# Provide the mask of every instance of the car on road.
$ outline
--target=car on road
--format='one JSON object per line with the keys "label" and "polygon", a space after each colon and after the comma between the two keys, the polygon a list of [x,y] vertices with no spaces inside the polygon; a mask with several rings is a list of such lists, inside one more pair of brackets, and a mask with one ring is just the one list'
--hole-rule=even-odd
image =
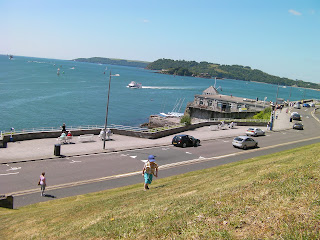
{"label": "car on road", "polygon": [[180,146],[184,148],[188,146],[191,146],[196,147],[200,145],[200,140],[190,135],[180,134],[182,135],[177,135],[173,137],[172,142],[173,145],[176,146]]}
{"label": "car on road", "polygon": [[265,133],[262,129],[258,128],[250,128],[246,131],[246,135],[249,136],[261,136],[265,135]]}
{"label": "car on road", "polygon": [[305,107],[309,108],[311,106],[307,103],[305,103],[304,102],[303,107]]}
{"label": "car on road", "polygon": [[296,113],[295,113],[291,115],[292,120],[299,120],[300,122],[301,118],[300,114]]}
{"label": "car on road", "polygon": [[301,108],[299,103],[296,103],[294,106],[294,108],[299,109]]}
{"label": "car on road", "polygon": [[293,129],[302,130],[303,130],[303,124],[299,122],[297,122],[293,124]]}
{"label": "car on road", "polygon": [[238,136],[233,139],[232,144],[234,147],[241,148],[245,150],[249,148],[254,148],[258,147],[258,142],[253,139],[253,138],[246,136]]}

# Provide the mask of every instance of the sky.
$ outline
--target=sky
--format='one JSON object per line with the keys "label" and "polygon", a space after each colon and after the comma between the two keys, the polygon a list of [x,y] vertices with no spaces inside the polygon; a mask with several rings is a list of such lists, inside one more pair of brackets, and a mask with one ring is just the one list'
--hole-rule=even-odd
{"label": "sky", "polygon": [[254,69],[258,69],[272,75],[311,82],[320,83],[320,0],[103,0],[50,0],[0,0],[0,54],[71,60],[76,58],[101,57],[146,61],[151,62],[161,58],[191,61],[204,61],[221,64],[249,66]]}

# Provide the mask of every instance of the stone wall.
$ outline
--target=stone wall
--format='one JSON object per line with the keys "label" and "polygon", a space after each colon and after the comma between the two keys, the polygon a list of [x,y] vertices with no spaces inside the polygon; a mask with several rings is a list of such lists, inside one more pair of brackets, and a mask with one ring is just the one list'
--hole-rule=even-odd
{"label": "stone wall", "polygon": [[209,111],[205,109],[194,108],[190,107],[189,110],[189,111],[191,118],[207,119],[222,118],[242,119],[249,118],[255,115],[258,112],[219,112]]}

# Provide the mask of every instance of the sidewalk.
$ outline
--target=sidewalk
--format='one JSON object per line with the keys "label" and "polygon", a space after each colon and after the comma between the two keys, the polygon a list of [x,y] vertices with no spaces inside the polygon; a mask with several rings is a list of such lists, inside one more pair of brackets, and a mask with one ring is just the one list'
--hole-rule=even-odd
{"label": "sidewalk", "polygon": [[274,122],[273,131],[277,131],[281,130],[290,129],[292,128],[292,123],[290,123],[290,119],[291,113],[292,112],[295,110],[290,110],[287,108],[283,108],[285,109],[279,110],[279,109],[275,111],[275,115]]}
{"label": "sidewalk", "polygon": [[[113,134],[111,138],[112,140],[106,142],[106,149],[103,151],[103,141],[100,140],[96,134],[94,137],[94,141],[90,142],[80,142],[76,136],[72,139],[73,144],[62,144],[60,154],[67,157],[117,151],[127,150],[139,148],[152,147],[170,145],[173,137],[173,135],[157,139],[146,139]],[[38,139],[15,142],[8,142],[7,148],[0,148],[0,164],[25,161],[49,159],[59,158],[59,156],[54,156],[54,145],[59,143],[56,138],[47,138],[45,139]],[[248,126],[237,126],[236,128],[232,129],[212,131],[209,127],[204,127],[189,131],[183,132],[183,134],[188,134],[200,139],[202,142],[208,140],[212,139],[234,137],[240,135],[244,135],[246,130],[248,129]],[[286,109],[283,109],[280,113],[279,109],[278,116],[275,120],[273,131],[277,131],[292,128],[289,121],[290,113],[286,114]],[[262,127],[260,128],[266,131],[266,127]]]}

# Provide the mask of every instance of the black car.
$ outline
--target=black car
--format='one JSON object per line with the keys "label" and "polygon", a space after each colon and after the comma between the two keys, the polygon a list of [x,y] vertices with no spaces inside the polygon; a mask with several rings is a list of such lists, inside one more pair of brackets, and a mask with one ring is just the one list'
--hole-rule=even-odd
{"label": "black car", "polygon": [[193,136],[183,134],[181,135],[176,135],[172,140],[172,144],[175,146],[180,146],[184,148],[188,146],[191,146],[196,147],[200,145],[200,140],[193,137]]}
{"label": "black car", "polygon": [[300,114],[294,114],[291,116],[292,120],[299,120],[300,122],[301,118]]}

